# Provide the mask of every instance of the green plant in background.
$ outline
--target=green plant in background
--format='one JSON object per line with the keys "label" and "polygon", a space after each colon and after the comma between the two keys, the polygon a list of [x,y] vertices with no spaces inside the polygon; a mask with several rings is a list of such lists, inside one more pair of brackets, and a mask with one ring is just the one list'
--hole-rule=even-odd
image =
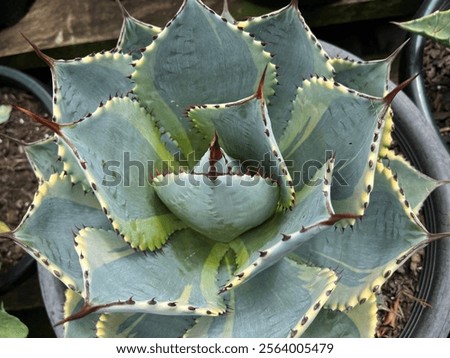
{"label": "green plant in background", "polygon": [[395,23],[402,28],[413,33],[425,36],[433,40],[438,42],[447,47],[450,47],[450,10],[442,11],[439,10],[429,15],[420,18],[405,22]]}
{"label": "green plant in background", "polygon": [[116,49],[69,61],[55,60],[36,50],[52,69],[54,88],[54,122],[20,109],[55,132],[55,138],[27,146],[26,152],[41,183],[33,203],[18,229],[3,236],[12,238],[66,285],[65,336],[132,337],[374,337],[376,325],[376,295],[384,281],[417,249],[440,236],[428,233],[417,217],[425,198],[442,183],[424,176],[390,149],[393,126],[390,104],[400,87],[388,94],[387,87],[391,57],[383,61],[359,62],[329,57],[301,17],[296,2],[270,14],[237,23],[226,10],[221,17],[198,0],[187,0],[163,29],[141,23],[124,11],[124,24]]}
{"label": "green plant in background", "polygon": [[27,337],[28,333],[28,328],[17,318],[9,314],[5,311],[2,303],[0,303],[0,338],[23,338]]}
{"label": "green plant in background", "polygon": [[[27,337],[28,333],[28,328],[17,318],[7,313],[5,310],[2,302],[0,302],[0,338],[23,338]],[[0,220],[0,235],[5,232],[9,232],[9,227],[4,223]],[[1,111],[3,106],[0,106],[0,118],[1,116]],[[0,270],[2,265],[0,261]],[[6,110],[9,112],[11,110]],[[0,122],[1,124],[1,117]]]}

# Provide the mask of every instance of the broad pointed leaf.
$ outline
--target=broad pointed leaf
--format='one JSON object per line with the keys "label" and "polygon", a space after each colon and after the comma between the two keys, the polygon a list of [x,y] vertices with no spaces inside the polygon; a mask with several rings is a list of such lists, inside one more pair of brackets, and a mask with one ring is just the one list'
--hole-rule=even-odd
{"label": "broad pointed leaf", "polygon": [[37,178],[42,181],[48,181],[51,175],[57,173],[57,174],[62,173],[69,176],[73,185],[80,183],[86,192],[91,191],[90,185],[86,178],[84,173],[77,159],[72,152],[69,146],[62,140],[56,136],[37,142],[33,143],[25,147],[25,151]]}
{"label": "broad pointed leaf", "polygon": [[335,69],[335,74],[333,79],[337,82],[362,93],[377,97],[382,97],[386,94],[389,77],[392,58],[388,57],[387,59],[374,61],[355,61],[346,59],[334,58],[329,61]]}
{"label": "broad pointed leaf", "polygon": [[26,325],[20,321],[17,317],[11,315],[6,312],[3,307],[3,304],[0,304],[0,338],[27,338],[29,331]]}
{"label": "broad pointed leaf", "polygon": [[57,173],[62,173],[63,169],[63,165],[61,161],[58,160],[58,147],[55,142],[55,138],[49,138],[38,142],[36,142],[24,147],[27,157],[32,166],[34,172],[37,178],[42,181],[48,181],[51,175]]}
{"label": "broad pointed leaf", "polygon": [[329,60],[335,71],[334,76],[334,80],[352,89],[365,94],[376,97],[383,97],[387,94],[391,68],[393,62],[402,49],[406,44],[406,42],[400,46],[390,55],[386,58],[381,60],[365,61],[348,59],[334,58]]}
{"label": "broad pointed leaf", "polygon": [[78,59],[66,61],[60,60],[50,62],[54,84],[54,102],[53,111],[54,117],[57,122],[68,123],[75,121],[87,115],[95,110],[101,102],[104,103],[110,98],[116,96],[125,95],[133,89],[133,82],[129,78],[134,70],[132,66],[132,56],[116,52],[103,52],[105,53],[94,54]]}
{"label": "broad pointed leaf", "polygon": [[87,228],[80,231],[76,239],[76,250],[80,257],[80,263],[83,271],[84,287],[83,296],[89,309],[100,312],[137,312],[176,315],[217,315],[225,311],[225,304],[218,294],[217,273],[222,257],[228,249],[226,245],[212,242],[191,230],[178,231],[160,252],[149,254],[133,250],[114,232]]}
{"label": "broad pointed leaf", "polygon": [[323,308],[310,326],[302,336],[302,338],[374,338],[377,324],[377,307],[375,295],[372,295],[367,302],[358,305],[354,308],[346,312],[334,311],[329,309]]}
{"label": "broad pointed leaf", "polygon": [[[380,97],[384,97],[387,93],[391,67],[392,63],[400,51],[403,47],[403,44],[386,59],[374,61],[358,61],[336,58],[331,59],[330,62],[335,70],[335,75],[333,80],[355,90],[373,96]],[[379,151],[380,157],[391,146],[393,141],[392,136],[392,132],[394,127],[392,111],[388,111],[385,120],[385,124],[382,132]]]}
{"label": "broad pointed leaf", "polygon": [[400,155],[396,155],[393,151],[389,151],[386,155],[383,161],[386,166],[389,167],[396,176],[399,185],[413,211],[417,216],[424,202],[427,198],[436,188],[445,183],[445,182],[435,180],[418,171],[405,159]]}
{"label": "broad pointed leaf", "polygon": [[141,58],[141,50],[150,45],[153,41],[153,37],[158,35],[161,31],[161,28],[148,24],[136,19],[129,14],[120,3],[123,16],[123,22],[116,49],[124,53],[128,53],[132,55],[133,59]]}
{"label": "broad pointed leaf", "polygon": [[227,290],[240,285],[260,272],[270,267],[309,239],[313,238],[328,225],[332,225],[336,220],[332,218],[334,213],[330,201],[330,188],[333,160],[329,160],[316,174],[312,181],[297,193],[297,205],[290,211],[285,212],[280,210],[268,221],[256,228],[245,233],[229,244],[236,253],[237,270],[233,279],[224,286],[223,290]]}
{"label": "broad pointed leaf", "polygon": [[[154,116],[159,127],[163,128],[178,144],[185,159],[194,151],[200,150],[204,154],[212,137],[205,138],[194,130],[184,115],[186,108],[191,105],[207,103],[222,103],[235,101],[248,96],[256,91],[260,77],[270,60],[269,54],[264,51],[262,45],[247,34],[230,25],[199,1],[187,0],[173,20],[169,22],[159,36],[146,50],[136,66],[136,70],[132,78],[136,85],[134,92],[141,102]],[[274,84],[274,67],[269,64],[265,92],[267,96],[271,94],[270,86]]]}
{"label": "broad pointed leaf", "polygon": [[248,230],[261,224],[274,214],[279,197],[279,187],[270,179],[265,179],[260,176],[240,175],[221,175],[213,180],[203,174],[191,174],[181,173],[177,175],[171,174],[154,178],[154,188],[158,196],[169,209],[188,226],[215,241],[228,242]]}
{"label": "broad pointed leaf", "polygon": [[82,273],[74,247],[73,239],[76,232],[85,225],[100,228],[109,229],[111,226],[94,195],[90,193],[85,194],[80,185],[72,186],[70,179],[66,176],[60,176],[53,173],[48,182],[41,183],[37,194],[24,220],[14,232],[14,237],[25,249],[29,253],[36,258],[38,262],[73,290],[79,291],[83,288]]}
{"label": "broad pointed leaf", "polygon": [[[97,313],[92,313],[84,317],[64,323],[64,338],[96,338],[96,325],[101,315]],[[84,300],[81,295],[69,289],[65,292],[66,300],[64,306],[64,317],[69,317],[80,310],[84,305]]]}
{"label": "broad pointed leaf", "polygon": [[185,332],[195,324],[195,318],[191,316],[178,316],[160,315],[144,313],[114,313],[101,315],[97,325],[97,336],[101,338],[181,338]]}
{"label": "broad pointed leaf", "polygon": [[405,198],[401,195],[399,186],[390,170],[378,163],[376,172],[374,189],[369,207],[361,221],[357,221],[353,228],[348,227],[345,231],[329,229],[303,245],[295,252],[304,259],[314,265],[333,268],[340,272],[340,280],[337,288],[328,302],[329,308],[342,310],[356,306],[359,302],[367,300],[373,293],[377,292],[390,275],[402,264],[408,254],[412,254],[414,249],[428,242],[428,235],[420,225],[417,218],[408,206]]}
{"label": "broad pointed leaf", "polygon": [[134,247],[153,250],[162,246],[171,233],[186,226],[170,212],[158,198],[150,182],[156,171],[164,171],[177,165],[160,140],[160,135],[151,118],[137,103],[127,98],[114,98],[101,107],[89,117],[75,124],[62,127],[61,131],[63,136],[75,152],[82,167],[102,206],[112,220],[114,228]]}
{"label": "broad pointed leaf", "polygon": [[298,9],[294,3],[278,11],[260,17],[252,18],[247,21],[238,23],[244,30],[254,34],[256,39],[266,43],[266,49],[274,56],[272,61],[277,67],[277,75],[278,85],[276,89],[276,95],[270,99],[269,113],[271,118],[275,139],[279,139],[286,128],[292,117],[292,103],[296,96],[297,87],[301,86],[303,80],[315,74],[320,76],[331,77],[333,68],[328,61],[329,58],[305,22]]}
{"label": "broad pointed leaf", "polygon": [[431,193],[442,184],[447,183],[444,181],[438,181],[427,176],[416,169],[404,158],[400,155],[396,155],[392,150],[386,153],[383,161],[385,165],[391,169],[394,174],[399,185],[413,211],[417,216],[424,202]]}
{"label": "broad pointed leaf", "polygon": [[291,171],[294,177],[296,188],[301,188],[303,182],[307,182],[311,168],[320,167],[331,153],[336,153],[336,163],[332,188],[332,202],[336,213],[351,213],[357,215],[362,215],[368,203],[371,189],[373,185],[375,165],[377,158],[380,139],[388,106],[383,99],[364,95],[358,93],[330,80],[313,77],[304,83],[303,87],[299,89],[294,105],[293,118],[280,141],[280,147],[286,161],[292,165]]}
{"label": "broad pointed leaf", "polygon": [[232,337],[259,338],[265,337],[276,338],[282,338],[298,336],[309,326],[328,298],[335,286],[336,276],[331,270],[314,268],[299,264],[286,258],[270,269],[265,271],[254,279],[234,290],[229,292],[229,299],[228,304],[231,310],[227,314],[217,317],[202,317],[198,319],[195,326],[186,333],[185,337],[215,337],[228,338]]}
{"label": "broad pointed leaf", "polygon": [[272,131],[271,123],[262,94],[259,89],[256,94],[239,101],[220,105],[205,105],[190,109],[188,114],[198,129],[207,137],[212,138],[216,130],[222,149],[233,158],[239,159],[247,167],[254,171],[262,171],[263,176],[275,178],[280,186],[280,204],[286,208],[292,206],[294,201],[294,189],[292,185],[292,180]]}
{"label": "broad pointed leaf", "polygon": [[443,11],[437,11],[431,14],[418,19],[415,19],[407,22],[397,23],[400,27],[408,31],[421,35],[425,36],[439,42],[445,46],[450,48],[450,9]]}

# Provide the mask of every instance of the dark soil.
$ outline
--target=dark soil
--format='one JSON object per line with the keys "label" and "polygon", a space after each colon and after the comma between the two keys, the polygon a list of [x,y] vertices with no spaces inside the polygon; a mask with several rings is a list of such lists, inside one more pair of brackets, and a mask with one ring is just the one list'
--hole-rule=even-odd
{"label": "dark soil", "polygon": [[418,286],[420,275],[422,268],[424,250],[417,252],[389,278],[382,287],[382,293],[379,298],[380,303],[378,313],[378,318],[379,324],[377,329],[376,336],[380,338],[390,338],[399,337],[408,321],[415,303],[418,303],[426,306],[427,304],[417,296]]}
{"label": "dark soil", "polygon": [[435,121],[445,142],[450,148],[450,49],[432,41],[427,41],[424,52],[424,68],[425,74],[424,78],[427,94],[433,113]]}
{"label": "dark soil", "polygon": [[[0,220],[7,224],[10,229],[16,228],[25,214],[33,199],[38,183],[36,178],[27,159],[23,146],[15,140],[28,143],[36,141],[49,135],[48,130],[30,120],[17,110],[13,110],[10,120],[4,124],[0,126]],[[0,104],[14,104],[30,110],[45,117],[49,116],[41,102],[31,95],[20,89],[5,87],[0,87]],[[0,240],[0,272],[5,271],[22,257],[23,251],[10,240]]]}

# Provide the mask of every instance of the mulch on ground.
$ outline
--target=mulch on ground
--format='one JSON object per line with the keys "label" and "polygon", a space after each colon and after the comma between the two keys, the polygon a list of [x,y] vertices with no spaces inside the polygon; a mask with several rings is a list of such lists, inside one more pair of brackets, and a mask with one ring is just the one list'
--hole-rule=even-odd
{"label": "mulch on ground", "polygon": [[444,140],[450,148],[450,49],[432,41],[427,41],[424,51],[424,59],[425,83],[427,94],[433,113],[435,121]]}
{"label": "mulch on ground", "polygon": [[[10,120],[4,124],[0,125],[0,220],[7,224],[11,230],[17,227],[32,201],[38,185],[36,178],[27,159],[22,142],[31,143],[50,135],[49,131],[41,125],[35,123],[17,110],[13,110]],[[41,102],[30,94],[20,89],[7,87],[0,87],[0,104],[14,104],[30,110],[45,117],[49,116]],[[5,271],[23,256],[23,251],[11,241],[3,239],[0,243],[0,270]]]}

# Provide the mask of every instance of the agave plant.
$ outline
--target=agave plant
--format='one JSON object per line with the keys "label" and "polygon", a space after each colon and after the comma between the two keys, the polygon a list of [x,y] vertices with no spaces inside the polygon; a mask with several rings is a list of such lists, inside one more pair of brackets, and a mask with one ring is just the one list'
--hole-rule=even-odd
{"label": "agave plant", "polygon": [[376,296],[385,280],[416,250],[439,236],[428,233],[417,217],[424,199],[442,182],[426,177],[390,149],[393,122],[390,104],[401,86],[389,93],[387,87],[391,57],[381,61],[361,62],[329,57],[305,23],[295,1],[278,11],[238,23],[226,9],[220,16],[198,0],[185,0],[177,14],[163,29],[136,20],[123,9],[124,24],[116,49],[68,61],[52,59],[35,49],[50,66],[53,76],[53,122],[21,109],[56,133],[54,138],[27,146],[26,152],[41,184],[34,200],[20,226],[8,235],[67,286],[64,326],[67,337],[326,337],[374,337],[376,322]]}

